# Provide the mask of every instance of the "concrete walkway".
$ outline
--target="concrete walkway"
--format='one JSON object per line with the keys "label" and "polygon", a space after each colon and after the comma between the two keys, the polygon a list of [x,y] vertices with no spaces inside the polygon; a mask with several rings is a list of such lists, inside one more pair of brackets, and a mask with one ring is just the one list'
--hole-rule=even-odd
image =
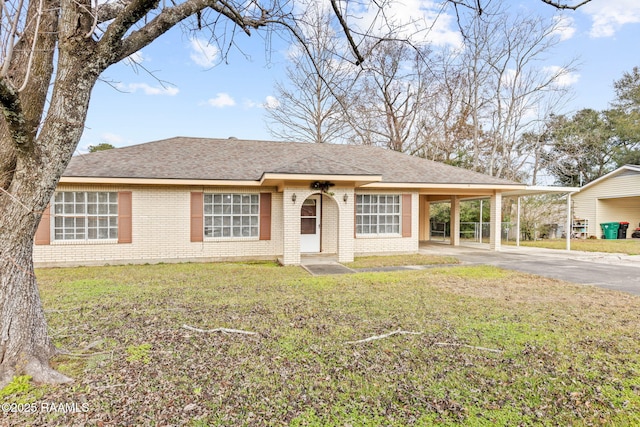
{"label": "concrete walkway", "polygon": [[337,262],[337,257],[334,255],[317,255],[301,255],[301,266],[312,275],[316,276],[323,275],[348,274],[357,272]]}

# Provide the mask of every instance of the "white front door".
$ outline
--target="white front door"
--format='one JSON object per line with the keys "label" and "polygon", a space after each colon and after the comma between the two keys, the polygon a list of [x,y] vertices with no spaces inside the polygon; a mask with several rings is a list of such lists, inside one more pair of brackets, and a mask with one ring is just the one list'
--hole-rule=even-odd
{"label": "white front door", "polygon": [[321,217],[319,205],[319,196],[311,196],[304,201],[301,210],[300,253],[320,253],[320,221]]}

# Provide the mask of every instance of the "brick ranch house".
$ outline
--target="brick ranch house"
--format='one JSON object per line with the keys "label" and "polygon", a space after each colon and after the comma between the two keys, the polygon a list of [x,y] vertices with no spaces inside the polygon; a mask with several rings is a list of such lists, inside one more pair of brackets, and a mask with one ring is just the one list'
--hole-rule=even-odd
{"label": "brick ranch house", "polygon": [[[488,197],[491,201],[491,250],[500,250],[500,213],[503,193],[526,189],[525,185],[380,148],[364,146],[177,137],[138,145],[75,156],[64,173],[36,234],[33,259],[37,266],[56,266],[259,259],[278,259],[285,265],[298,265],[304,253],[332,254],[341,262],[350,262],[357,255],[388,253],[416,253],[420,241],[429,240],[429,207],[431,202],[451,200],[451,236],[459,236],[459,200],[466,198]],[[452,237],[451,244],[459,245],[459,237]]]}

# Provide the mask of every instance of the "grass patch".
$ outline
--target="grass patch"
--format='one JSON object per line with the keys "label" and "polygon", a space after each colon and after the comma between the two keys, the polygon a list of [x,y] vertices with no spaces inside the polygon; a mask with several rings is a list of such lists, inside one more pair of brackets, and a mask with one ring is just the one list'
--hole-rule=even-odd
{"label": "grass patch", "polygon": [[406,255],[370,256],[358,257],[355,258],[354,262],[345,264],[347,267],[356,269],[361,268],[393,267],[398,266],[427,265],[450,264],[457,264],[460,262],[455,257],[449,256],[442,256],[415,254],[408,254]]}
{"label": "grass patch", "polygon": [[[186,264],[37,270],[42,298],[56,345],[82,357],[59,356],[54,362],[75,376],[75,384],[53,387],[28,386],[41,393],[36,402],[75,402],[84,410],[71,413],[4,413],[3,421],[10,425],[305,425],[398,425],[636,425],[640,424],[640,333],[637,326],[640,298],[489,267],[439,267],[427,270],[311,277],[301,269],[264,264]],[[194,332],[182,328],[183,323],[202,329],[224,327],[258,332],[254,335]],[[346,343],[397,330],[418,332],[357,344]],[[6,403],[18,402],[23,385],[3,398]],[[99,283],[94,293],[88,283]]]}
{"label": "grass patch", "polygon": [[[578,251],[613,253],[619,253],[631,255],[640,255],[640,239],[621,239],[617,240],[597,239],[571,239],[571,249]],[[546,240],[528,241],[521,241],[519,245],[524,246],[536,247],[566,250],[566,240],[562,239],[558,239]],[[504,242],[508,245],[515,245],[515,241]]]}

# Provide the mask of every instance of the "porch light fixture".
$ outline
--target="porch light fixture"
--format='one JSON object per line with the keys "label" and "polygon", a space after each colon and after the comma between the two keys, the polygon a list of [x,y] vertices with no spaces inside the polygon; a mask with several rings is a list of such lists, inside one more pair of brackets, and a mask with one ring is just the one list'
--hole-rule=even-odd
{"label": "porch light fixture", "polygon": [[348,200],[348,193],[345,193],[343,197],[343,201],[346,203]]}
{"label": "porch light fixture", "polygon": [[291,197],[292,202],[295,203],[297,198],[297,196],[294,192]]}

